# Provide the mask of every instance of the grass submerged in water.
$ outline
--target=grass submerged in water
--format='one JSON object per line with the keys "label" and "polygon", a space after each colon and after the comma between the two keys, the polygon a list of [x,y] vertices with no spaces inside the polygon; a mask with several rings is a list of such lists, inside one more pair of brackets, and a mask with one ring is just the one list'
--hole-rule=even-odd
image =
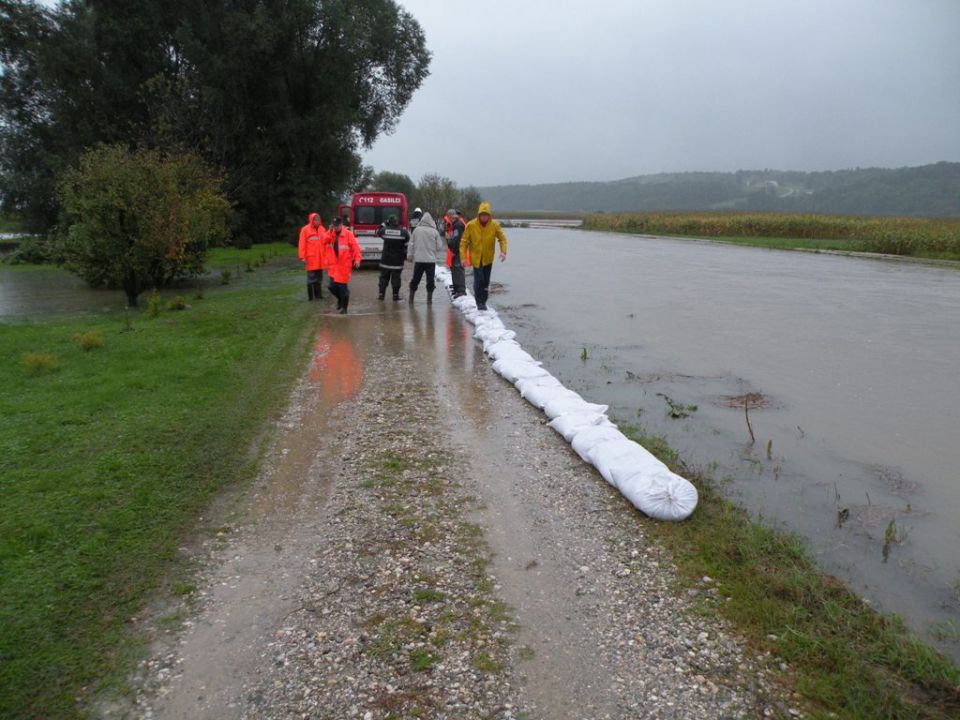
{"label": "grass submerged in water", "polygon": [[715,580],[722,600],[714,605],[759,652],[769,651],[789,664],[795,690],[809,702],[818,717],[945,720],[960,717],[960,671],[951,662],[915,638],[897,617],[878,614],[837,580],[819,570],[800,538],[753,522],[746,511],[723,497],[713,478],[685,467],[663,438],[645,435],[642,429],[622,426],[622,430],[696,485],[700,498],[698,508],[689,520],[679,523],[655,523],[652,529],[672,553],[684,584],[695,585],[706,575]]}
{"label": "grass submerged in water", "polygon": [[705,212],[660,212],[593,214],[585,217],[582,229],[704,238],[737,244],[784,249],[829,250],[888,254],[928,259],[960,260],[960,219],[946,219],[911,217],[872,217],[777,213]]}
{"label": "grass submerged in water", "polygon": [[[0,716],[7,718],[77,718],[102,684],[126,669],[133,647],[125,625],[176,560],[178,545],[217,490],[252,474],[257,459],[251,447],[268,419],[280,409],[290,386],[303,368],[313,307],[301,301],[300,283],[282,282],[271,286],[226,290],[177,313],[162,312],[156,319],[135,313],[128,331],[122,313],[98,317],[58,317],[49,321],[0,325],[0,498]],[[56,372],[30,373],[20,360],[27,353],[51,354],[57,358]],[[91,353],[74,338],[96,334],[103,342]]]}

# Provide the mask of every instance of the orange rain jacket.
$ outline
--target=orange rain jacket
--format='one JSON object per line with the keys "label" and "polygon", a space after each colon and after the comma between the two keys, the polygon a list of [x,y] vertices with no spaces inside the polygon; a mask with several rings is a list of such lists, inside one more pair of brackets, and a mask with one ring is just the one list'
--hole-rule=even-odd
{"label": "orange rain jacket", "polygon": [[339,232],[338,253],[334,249],[334,243],[336,231],[331,227],[324,236],[325,254],[325,264],[332,282],[349,283],[354,263],[359,263],[362,257],[360,249],[353,232],[343,226]]}
{"label": "orange rain jacket", "polygon": [[308,218],[308,223],[300,229],[298,247],[298,256],[305,264],[305,269],[309,272],[325,268],[324,255],[324,246],[323,239],[326,231],[321,222],[315,229],[313,225],[314,219],[320,219],[319,213],[311,213]]}

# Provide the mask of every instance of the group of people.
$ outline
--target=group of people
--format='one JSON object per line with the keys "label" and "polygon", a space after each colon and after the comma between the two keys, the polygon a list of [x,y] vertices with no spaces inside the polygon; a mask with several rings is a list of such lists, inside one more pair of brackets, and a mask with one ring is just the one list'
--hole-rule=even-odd
{"label": "group of people", "polygon": [[[417,208],[412,215],[408,228],[402,227],[394,215],[376,231],[383,243],[381,256],[378,299],[384,301],[387,287],[391,286],[393,301],[399,301],[404,263],[413,261],[413,276],[409,285],[408,301],[412,303],[422,279],[426,276],[427,304],[431,303],[435,287],[435,270],[441,251],[447,249],[447,265],[451,268],[453,297],[466,294],[465,266],[473,266],[473,287],[478,309],[485,311],[497,242],[501,262],[506,260],[507,242],[500,225],[493,219],[489,203],[482,202],[475,218],[466,222],[456,209],[449,209],[444,217],[444,232],[442,236],[432,215]],[[338,311],[344,315],[347,311],[350,294],[348,284],[352,269],[359,267],[361,256],[354,234],[344,226],[341,217],[335,218],[329,231],[324,229],[319,214],[312,213],[307,224],[300,231],[298,254],[306,267],[308,300],[322,297],[323,269],[328,270],[330,291],[338,300]]]}
{"label": "group of people", "polygon": [[327,269],[329,280],[328,287],[331,294],[338,299],[337,310],[346,315],[350,297],[349,282],[353,268],[359,268],[361,260],[361,252],[353,232],[345,226],[339,216],[335,217],[329,229],[325,229],[319,213],[311,213],[308,218],[308,223],[301,228],[298,244],[298,257],[304,262],[307,273],[307,290],[308,300],[323,298],[322,290],[323,270]]}

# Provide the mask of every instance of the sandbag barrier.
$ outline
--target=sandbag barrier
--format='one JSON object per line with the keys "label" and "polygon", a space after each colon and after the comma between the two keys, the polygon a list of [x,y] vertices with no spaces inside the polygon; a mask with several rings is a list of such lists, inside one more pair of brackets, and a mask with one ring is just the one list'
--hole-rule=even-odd
{"label": "sandbag barrier", "polygon": [[[636,442],[627,438],[607,416],[608,406],[589,403],[578,394],[566,388],[515,341],[516,334],[504,326],[495,310],[479,311],[473,296],[468,294],[451,301],[475,328],[473,336],[482,342],[484,351],[493,361],[492,368],[517,388],[523,398],[550,417],[549,426],[564,437],[581,458],[595,467],[604,479],[619,490],[635,507],[648,516],[659,520],[680,521],[690,516],[698,503],[698,491],[688,480],[673,473],[658,459]],[[435,278],[449,290],[453,283],[449,269],[438,264]]]}

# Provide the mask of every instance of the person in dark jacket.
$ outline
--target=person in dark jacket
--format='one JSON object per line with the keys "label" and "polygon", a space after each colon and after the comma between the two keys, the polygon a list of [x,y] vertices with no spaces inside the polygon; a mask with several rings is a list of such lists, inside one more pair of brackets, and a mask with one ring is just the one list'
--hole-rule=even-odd
{"label": "person in dark jacket", "polygon": [[448,216],[451,222],[448,243],[448,247],[452,255],[451,260],[452,292],[454,298],[460,297],[466,294],[465,275],[464,267],[460,255],[460,242],[466,225],[455,208],[448,211]]}
{"label": "person in dark jacket", "polygon": [[404,228],[399,227],[398,219],[391,215],[388,219],[386,224],[379,227],[376,234],[383,239],[383,244],[380,262],[379,290],[378,299],[384,301],[386,288],[389,283],[392,287],[394,301],[400,301],[401,277],[407,252],[407,248],[410,238],[409,232]]}

